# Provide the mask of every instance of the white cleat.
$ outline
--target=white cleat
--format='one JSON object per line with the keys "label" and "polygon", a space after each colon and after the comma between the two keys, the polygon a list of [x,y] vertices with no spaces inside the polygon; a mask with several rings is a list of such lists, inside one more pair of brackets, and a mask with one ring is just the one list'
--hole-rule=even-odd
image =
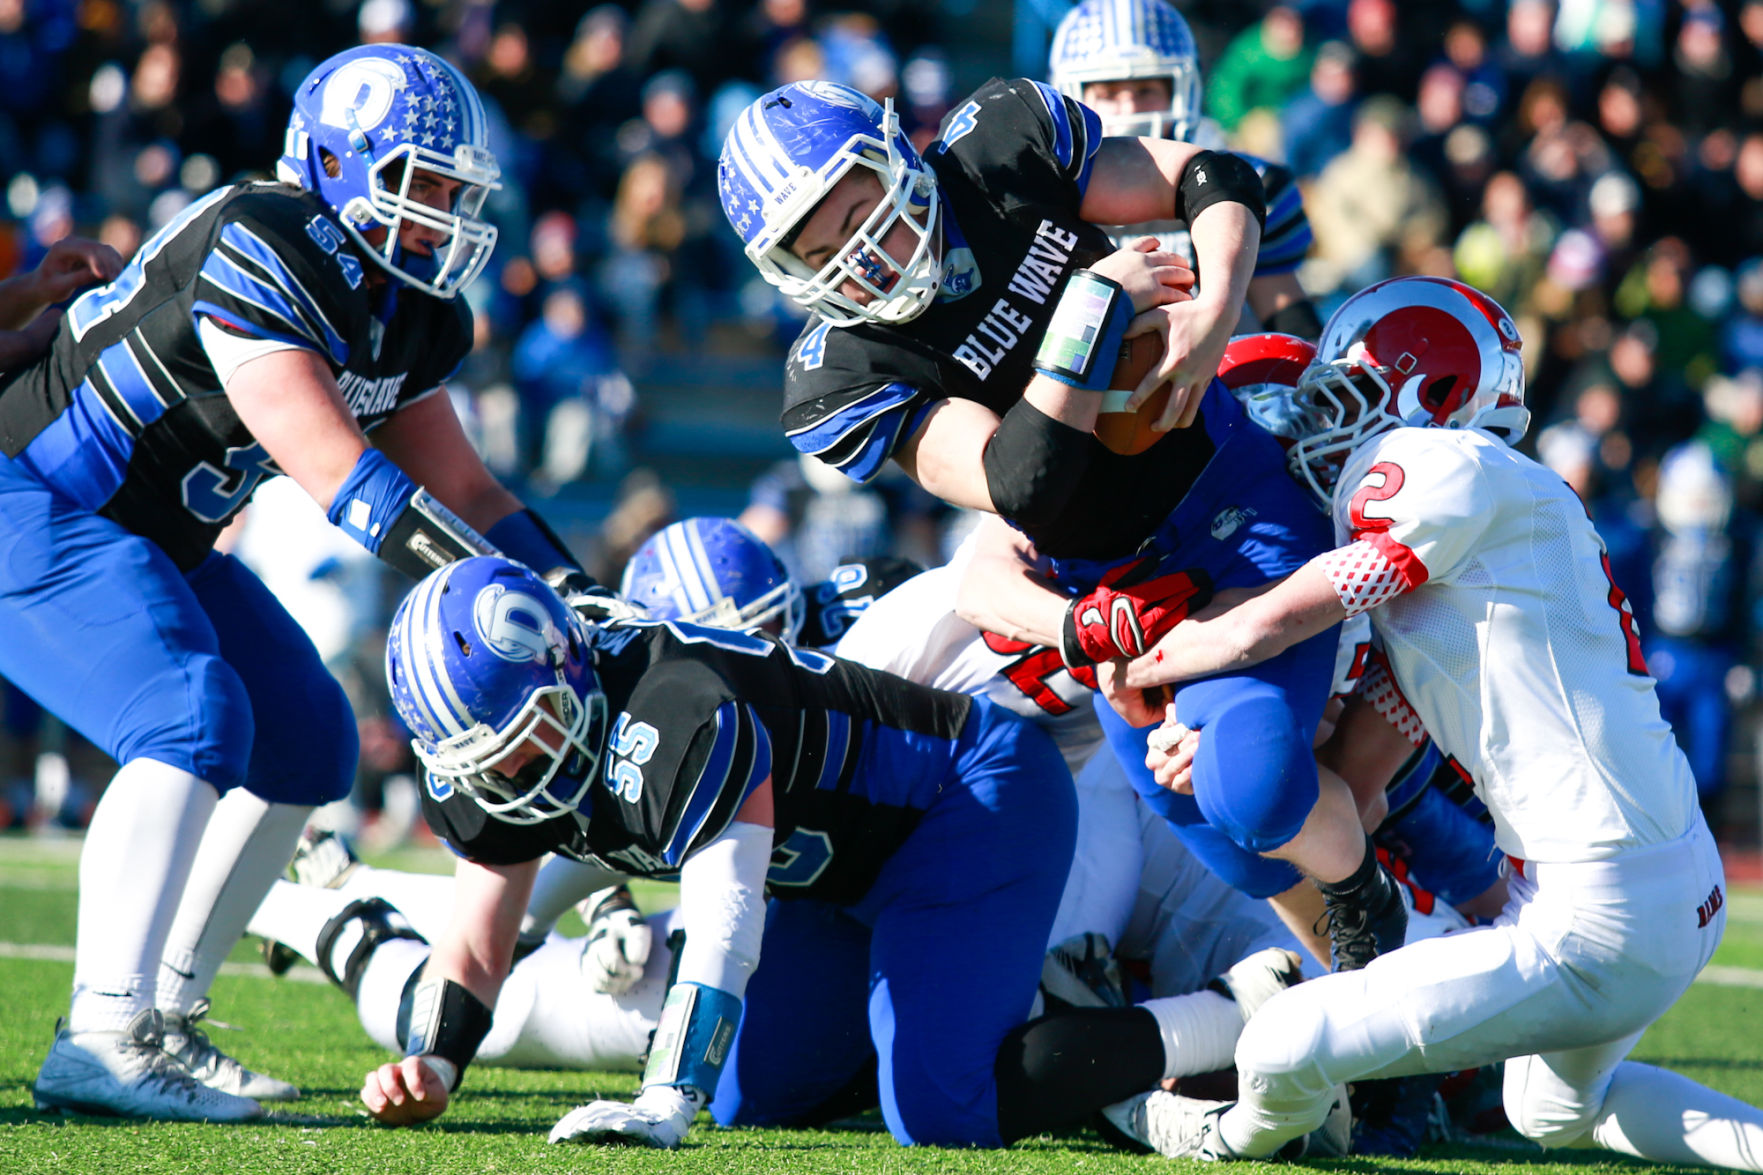
{"label": "white cleat", "polygon": [[1267,948],[1243,958],[1220,976],[1217,981],[1237,1004],[1245,1023],[1268,999],[1303,980],[1301,958],[1293,951],[1281,948]]}
{"label": "white cleat", "polygon": [[1234,1103],[1202,1099],[1156,1090],[1102,1108],[1102,1114],[1119,1131],[1139,1146],[1169,1158],[1201,1158],[1209,1123],[1215,1123],[1218,1117]]}
{"label": "white cleat", "polygon": [[[1169,1158],[1185,1158],[1208,1162],[1239,1159],[1217,1131],[1220,1118],[1236,1103],[1200,1099],[1156,1090],[1103,1108],[1104,1117],[1133,1143]],[[1349,1154],[1352,1122],[1346,1087],[1338,1085],[1325,1122],[1309,1134],[1290,1140],[1265,1161],[1297,1159],[1303,1157],[1339,1158]]]}
{"label": "white cleat", "polygon": [[206,1016],[210,1003],[205,999],[198,1002],[187,1016],[165,1012],[163,1047],[166,1054],[184,1067],[195,1080],[213,1090],[259,1101],[292,1101],[301,1097],[298,1088],[291,1083],[253,1071],[215,1046],[205,1032],[196,1026],[196,1022]]}
{"label": "white cleat", "polygon": [[177,1121],[237,1122],[259,1118],[264,1110],[255,1100],[203,1086],[162,1049],[163,1020],[157,1009],[145,1009],[134,1017],[124,1031],[71,1032],[61,1027],[32,1089],[37,1109]]}

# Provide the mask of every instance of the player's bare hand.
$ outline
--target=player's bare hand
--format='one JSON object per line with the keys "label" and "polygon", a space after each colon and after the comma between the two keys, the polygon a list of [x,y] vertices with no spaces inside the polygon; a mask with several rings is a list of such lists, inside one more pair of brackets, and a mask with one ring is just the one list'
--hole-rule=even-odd
{"label": "player's bare hand", "polygon": [[412,1125],[436,1118],[447,1109],[450,1098],[447,1082],[427,1058],[409,1055],[401,1060],[384,1064],[367,1075],[359,1094],[372,1118],[391,1126]]}
{"label": "player's bare hand", "polygon": [[113,247],[94,240],[76,237],[67,237],[53,244],[32,273],[33,293],[36,300],[46,305],[59,302],[87,287],[112,281],[123,269],[124,261]]}
{"label": "player's bare hand", "polygon": [[1097,667],[1098,688],[1118,714],[1130,725],[1137,727],[1154,726],[1163,719],[1163,706],[1168,702],[1168,687],[1159,686],[1148,689],[1127,685],[1124,671],[1129,663],[1123,659],[1101,662]]}
{"label": "player's bare hand", "polygon": [[1148,735],[1148,751],[1145,761],[1158,785],[1180,794],[1192,794],[1192,768],[1199,744],[1200,734],[1198,730],[1188,728],[1177,719],[1175,704],[1167,705],[1165,721]]}
{"label": "player's bare hand", "polygon": [[1180,255],[1162,250],[1156,238],[1144,238],[1103,258],[1090,266],[1090,270],[1118,283],[1132,300],[1135,313],[1189,299],[1194,281],[1194,272]]}
{"label": "player's bare hand", "polygon": [[1172,385],[1169,401],[1153,428],[1158,431],[1190,427],[1196,419],[1203,396],[1215,375],[1240,309],[1221,310],[1212,300],[1189,300],[1157,305],[1136,317],[1125,334],[1129,338],[1155,331],[1164,342],[1163,359],[1144,376],[1126,404],[1126,411],[1134,411],[1165,383]]}

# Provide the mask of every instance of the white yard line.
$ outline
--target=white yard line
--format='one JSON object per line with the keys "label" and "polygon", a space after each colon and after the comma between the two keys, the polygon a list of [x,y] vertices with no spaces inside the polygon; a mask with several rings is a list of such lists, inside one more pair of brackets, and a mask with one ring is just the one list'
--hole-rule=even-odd
{"label": "white yard line", "polygon": [[[73,946],[55,944],[31,944],[0,941],[0,959],[21,959],[68,963],[74,963],[75,953]],[[221,975],[270,979],[274,978],[261,963],[245,963],[227,962],[221,966]],[[320,971],[310,966],[298,965],[281,978],[299,982],[324,984],[329,982]]]}

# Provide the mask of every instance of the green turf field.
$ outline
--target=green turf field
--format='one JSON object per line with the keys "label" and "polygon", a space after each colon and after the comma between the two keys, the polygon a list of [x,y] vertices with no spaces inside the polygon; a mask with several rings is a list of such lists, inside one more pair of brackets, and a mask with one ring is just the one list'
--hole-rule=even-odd
{"label": "green turf field", "polygon": [[[1151,1171],[1167,1161],[1113,1151],[1091,1134],[1031,1141],[1004,1152],[899,1149],[873,1117],[821,1132],[722,1131],[701,1122],[681,1151],[671,1153],[547,1146],[544,1135],[568,1109],[596,1096],[629,1096],[635,1087],[630,1076],[474,1068],[454,1106],[439,1124],[402,1132],[376,1127],[359,1111],[355,1093],[363,1074],[386,1058],[361,1033],[348,1001],[304,966],[282,981],[271,980],[247,945],[241,947],[214,990],[215,1015],[242,1031],[212,1030],[218,1044],[250,1064],[300,1084],[306,1096],[256,1125],[221,1127],[38,1115],[29,1088],[68,993],[74,925],[77,843],[0,837],[0,1174],[208,1172],[277,1175],[312,1172],[376,1175],[578,1171],[623,1175],[664,1172],[890,1175],[905,1172],[1088,1174]],[[1663,1063],[1753,1103],[1763,1104],[1763,891],[1733,893],[1726,942],[1709,975],[1642,1041],[1637,1057]],[[1516,1175],[1563,1166],[1640,1170],[1646,1165],[1582,1150],[1542,1163],[1539,1152],[1513,1136],[1490,1145],[1428,1148],[1417,1161],[1396,1162],[1353,1159],[1321,1164],[1355,1172],[1386,1170]],[[447,868],[441,855],[414,853],[384,863],[433,871]]]}

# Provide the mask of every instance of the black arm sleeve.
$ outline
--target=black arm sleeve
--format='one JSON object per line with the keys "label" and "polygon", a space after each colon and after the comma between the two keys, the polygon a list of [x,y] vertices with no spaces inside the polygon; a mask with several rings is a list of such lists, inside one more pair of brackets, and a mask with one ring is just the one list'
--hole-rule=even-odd
{"label": "black arm sleeve", "polygon": [[1227,152],[1201,151],[1190,160],[1177,187],[1175,216],[1191,226],[1198,215],[1214,204],[1225,202],[1239,203],[1249,208],[1264,229],[1266,218],[1265,199],[1261,179],[1247,159]]}
{"label": "black arm sleeve", "polygon": [[1052,419],[1026,400],[1020,400],[1006,412],[984,451],[983,462],[988,490],[997,513],[1007,519],[1030,527],[1056,519],[1068,502],[1075,486],[1086,472],[1099,445],[1094,436]]}

